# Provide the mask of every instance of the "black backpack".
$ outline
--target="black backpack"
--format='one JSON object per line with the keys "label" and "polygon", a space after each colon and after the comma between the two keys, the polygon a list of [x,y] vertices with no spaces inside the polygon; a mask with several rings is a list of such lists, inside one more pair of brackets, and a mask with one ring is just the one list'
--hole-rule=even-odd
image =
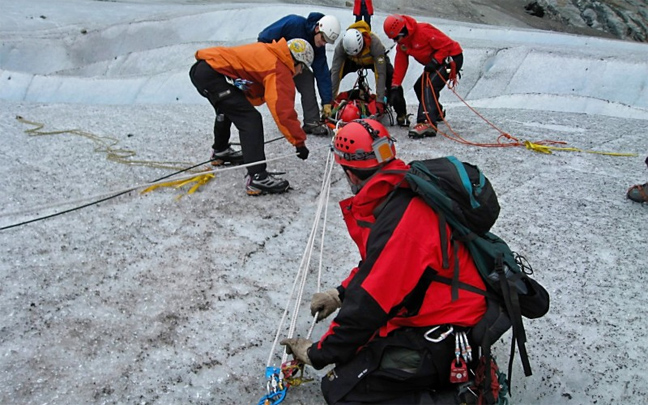
{"label": "black backpack", "polygon": [[[529,377],[532,373],[526,350],[526,335],[521,316],[532,319],[544,316],[549,311],[549,294],[542,286],[530,277],[532,270],[524,258],[513,252],[503,240],[489,231],[498,217],[500,208],[494,188],[478,167],[449,156],[441,158],[411,162],[404,178],[414,193],[419,196],[437,213],[443,253],[443,269],[449,268],[450,263],[454,263],[454,273],[452,279],[439,276],[435,270],[428,268],[422,278],[423,292],[431,282],[441,282],[451,286],[453,301],[458,298],[458,289],[468,290],[485,296],[487,300],[487,311],[483,318],[471,331],[472,339],[479,344],[486,362],[486,369],[490,371],[491,345],[512,327],[513,340],[509,362],[508,387],[510,383],[515,346],[517,344],[525,375]],[[471,255],[487,288],[485,291],[459,281],[458,262],[447,257],[447,245],[446,222],[452,231],[451,244],[464,243]],[[489,390],[484,390],[484,400],[490,403],[497,401]],[[486,373],[485,387],[489,387],[491,383],[490,373]],[[391,195],[381,207],[391,200]],[[457,251],[456,244],[453,251]]]}

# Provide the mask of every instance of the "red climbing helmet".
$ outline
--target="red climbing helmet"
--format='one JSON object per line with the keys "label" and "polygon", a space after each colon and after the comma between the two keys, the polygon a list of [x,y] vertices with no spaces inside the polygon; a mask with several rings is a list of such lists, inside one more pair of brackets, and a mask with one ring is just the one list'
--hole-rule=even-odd
{"label": "red climbing helmet", "polygon": [[383,26],[385,34],[391,39],[396,38],[401,32],[405,26],[406,22],[404,17],[401,15],[395,14],[387,17],[384,22]]}
{"label": "red climbing helmet", "polygon": [[367,169],[376,168],[385,162],[393,160],[396,152],[394,142],[387,130],[380,122],[370,119],[358,119],[347,124],[338,131],[333,140],[332,148],[336,162],[341,165],[353,168],[362,169]]}
{"label": "red climbing helmet", "polygon": [[357,119],[361,118],[361,113],[355,102],[352,101],[343,106],[341,113],[339,115],[340,120],[347,123]]}

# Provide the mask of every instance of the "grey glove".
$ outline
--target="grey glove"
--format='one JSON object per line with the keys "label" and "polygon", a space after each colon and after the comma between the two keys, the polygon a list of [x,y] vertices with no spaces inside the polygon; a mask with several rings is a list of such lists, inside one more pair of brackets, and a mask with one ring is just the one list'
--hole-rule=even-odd
{"label": "grey glove", "polygon": [[312,364],[308,356],[308,350],[312,345],[312,341],[308,339],[304,338],[287,338],[280,341],[280,344],[286,346],[286,353],[292,354],[295,359],[304,363],[305,364],[312,365]]}
{"label": "grey glove", "polygon": [[315,293],[312,298],[310,309],[313,316],[318,313],[317,321],[324,319],[341,307],[341,301],[339,297],[339,293],[337,289],[331,289],[324,292]]}

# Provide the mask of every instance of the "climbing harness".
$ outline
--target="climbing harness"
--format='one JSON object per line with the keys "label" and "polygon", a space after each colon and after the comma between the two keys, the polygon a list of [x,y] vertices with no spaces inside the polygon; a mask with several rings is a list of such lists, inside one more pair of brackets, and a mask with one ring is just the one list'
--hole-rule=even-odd
{"label": "climbing harness", "polygon": [[226,81],[231,85],[239,89],[244,92],[248,90],[253,83],[252,81],[246,79],[238,78],[234,79],[227,76],[225,76]]}
{"label": "climbing harness", "polygon": [[[304,364],[296,360],[288,361],[285,349],[281,356],[281,367],[273,365],[279,338],[285,331],[285,324],[293,301],[290,325],[287,333],[288,337],[293,337],[295,332],[300,307],[302,303],[309,268],[316,240],[317,230],[322,222],[320,242],[319,262],[318,266],[316,292],[320,291],[323,256],[324,239],[328,209],[328,203],[330,192],[330,180],[334,164],[333,154],[328,152],[315,216],[306,246],[287,301],[285,309],[279,322],[266,365],[265,373],[266,383],[266,392],[259,402],[259,405],[276,405],[283,401],[290,386],[297,386],[313,380],[302,377]],[[318,314],[313,317],[311,327],[306,337],[307,339],[311,336]]]}

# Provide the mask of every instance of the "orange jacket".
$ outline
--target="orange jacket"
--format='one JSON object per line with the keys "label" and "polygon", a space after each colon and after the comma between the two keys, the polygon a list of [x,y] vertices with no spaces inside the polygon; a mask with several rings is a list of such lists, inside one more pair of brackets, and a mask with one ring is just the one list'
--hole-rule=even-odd
{"label": "orange jacket", "polygon": [[281,38],[278,42],[266,43],[255,43],[233,47],[215,47],[198,50],[195,56],[197,60],[204,60],[216,71],[233,79],[241,78],[252,82],[245,94],[250,103],[256,106],[266,103],[279,129],[289,142],[295,146],[304,146],[306,135],[302,128],[294,107],[295,101],[295,85],[293,79],[295,70],[292,56],[285,40]]}

